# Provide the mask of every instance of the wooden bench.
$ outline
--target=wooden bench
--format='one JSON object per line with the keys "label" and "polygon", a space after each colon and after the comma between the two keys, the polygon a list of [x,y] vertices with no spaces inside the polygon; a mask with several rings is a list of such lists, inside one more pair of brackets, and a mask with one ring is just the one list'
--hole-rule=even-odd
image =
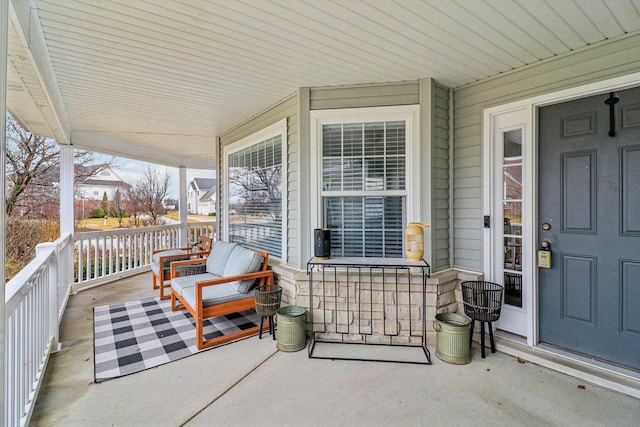
{"label": "wooden bench", "polygon": [[[261,327],[257,326],[206,340],[203,333],[204,319],[225,315],[255,308],[255,299],[253,289],[255,285],[272,285],[274,281],[273,271],[268,270],[268,253],[256,249],[246,248],[238,244],[216,241],[207,259],[196,259],[171,262],[171,307],[173,311],[184,309],[188,310],[195,320],[197,349],[202,349],[260,333]],[[268,331],[270,324],[263,326],[263,331]]]}
{"label": "wooden bench", "polygon": [[153,285],[153,289],[159,289],[159,296],[162,301],[170,298],[170,294],[165,293],[166,284],[170,277],[170,266],[171,262],[182,260],[186,260],[194,258],[206,258],[212,249],[213,239],[205,236],[200,236],[197,244],[193,247],[185,247],[169,249],[161,249],[153,251],[151,265]]}

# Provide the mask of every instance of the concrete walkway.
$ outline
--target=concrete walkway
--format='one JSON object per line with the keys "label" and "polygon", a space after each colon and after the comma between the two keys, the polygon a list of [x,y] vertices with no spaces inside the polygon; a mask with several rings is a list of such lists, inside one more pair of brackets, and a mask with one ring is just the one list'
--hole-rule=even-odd
{"label": "concrete walkway", "polygon": [[640,426],[640,400],[614,392],[499,352],[481,360],[476,343],[471,364],[457,366],[438,360],[432,347],[433,366],[386,363],[308,359],[306,350],[293,353],[278,352],[273,339],[253,337],[136,374],[93,384],[92,307],[124,300],[131,300],[152,296],[150,274],[144,274],[72,295],[62,326],[62,351],[52,356],[31,422],[32,426],[273,426],[450,426],[454,425],[497,426]]}

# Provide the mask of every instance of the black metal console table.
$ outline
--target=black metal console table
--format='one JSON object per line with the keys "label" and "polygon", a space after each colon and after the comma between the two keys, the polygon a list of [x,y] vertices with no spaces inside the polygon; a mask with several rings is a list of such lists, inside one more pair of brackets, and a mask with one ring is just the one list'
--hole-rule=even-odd
{"label": "black metal console table", "polygon": [[[310,338],[308,350],[309,358],[356,360],[426,364],[431,364],[430,352],[427,348],[426,323],[426,283],[431,271],[427,261],[411,261],[401,258],[379,258],[337,257],[324,260],[313,258],[307,263],[307,274],[309,278]],[[335,345],[329,353],[318,351],[318,344]],[[314,293],[314,272],[321,275]],[[359,346],[357,351],[350,351]]]}

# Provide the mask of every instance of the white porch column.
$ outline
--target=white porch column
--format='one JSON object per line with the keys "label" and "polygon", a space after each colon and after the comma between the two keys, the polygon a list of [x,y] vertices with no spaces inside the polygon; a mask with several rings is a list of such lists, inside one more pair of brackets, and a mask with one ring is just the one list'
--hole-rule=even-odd
{"label": "white porch column", "polygon": [[5,209],[6,197],[4,189],[6,188],[6,112],[7,98],[6,94],[7,78],[8,21],[8,4],[9,0],[0,0],[0,53],[0,96],[0,161],[2,165],[2,172],[0,175],[0,188],[4,191],[0,191],[0,225],[3,231],[0,240],[0,258],[2,261],[2,268],[0,268],[0,385],[0,414],[2,414],[1,424],[5,423],[5,415],[6,411],[5,402],[6,397],[5,364],[6,355],[5,342],[5,286],[6,278],[4,264],[6,254],[5,249],[6,239],[4,231],[6,226],[5,217]]}
{"label": "white porch column", "polygon": [[60,235],[70,234],[73,235],[74,229],[74,147],[71,145],[60,145],[60,231]]}
{"label": "white porch column", "polygon": [[182,247],[187,246],[188,242],[187,210],[187,186],[186,167],[179,167],[179,220],[181,224],[180,241],[180,246]]}

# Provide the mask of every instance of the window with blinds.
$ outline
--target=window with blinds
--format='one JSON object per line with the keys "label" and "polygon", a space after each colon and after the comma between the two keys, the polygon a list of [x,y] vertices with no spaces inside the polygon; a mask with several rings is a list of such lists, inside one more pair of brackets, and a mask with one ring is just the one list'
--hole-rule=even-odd
{"label": "window with blinds", "polygon": [[403,234],[406,203],[406,121],[381,121],[376,122],[327,124],[322,125],[322,203],[325,226],[331,229],[332,254],[336,256],[403,257]]}
{"label": "window with blinds", "polygon": [[228,226],[228,240],[259,249],[263,250],[278,258],[283,258],[283,223],[282,219],[283,205],[283,170],[282,135],[277,135],[228,154],[228,201],[229,205]]}

